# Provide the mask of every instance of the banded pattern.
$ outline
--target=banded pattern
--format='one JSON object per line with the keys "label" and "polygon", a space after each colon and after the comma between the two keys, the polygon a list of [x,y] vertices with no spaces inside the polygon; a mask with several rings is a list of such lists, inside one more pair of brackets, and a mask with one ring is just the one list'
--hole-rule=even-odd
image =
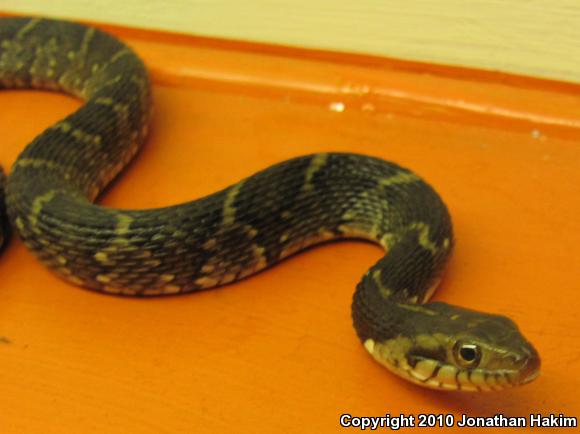
{"label": "banded pattern", "polygon": [[146,139],[151,110],[150,84],[145,66],[130,48],[106,33],[79,24],[35,18],[1,18],[0,23],[0,85],[11,88],[28,87],[63,91],[86,100],[80,109],[40,134],[26,147],[13,166],[5,187],[8,219],[26,245],[44,263],[71,283],[101,292],[137,296],[185,293],[219,286],[244,278],[312,245],[329,240],[350,237],[363,238],[379,243],[389,252],[365,274],[353,297],[353,319],[356,332],[370,354],[397,374],[430,387],[481,390],[530,381],[540,368],[538,355],[508,318],[478,313],[440,303],[426,303],[433,292],[454,244],[449,212],[437,193],[414,173],[395,164],[367,156],[345,153],[323,153],[300,157],[277,164],[212,195],[185,204],[149,210],[115,210],[92,203],[99,194],[136,154]]}

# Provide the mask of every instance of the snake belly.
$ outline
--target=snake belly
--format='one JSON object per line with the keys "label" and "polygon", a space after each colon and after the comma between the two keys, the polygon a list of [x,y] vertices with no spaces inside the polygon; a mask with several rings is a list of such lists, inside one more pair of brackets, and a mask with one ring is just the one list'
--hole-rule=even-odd
{"label": "snake belly", "polygon": [[472,312],[465,309],[448,311],[444,303],[425,305],[442,272],[454,244],[449,212],[437,193],[414,173],[396,164],[368,156],[349,153],[320,153],[291,159],[268,168],[214,194],[184,204],[148,210],[117,210],[92,203],[137,153],[146,138],[151,115],[151,91],[147,70],[137,55],[123,43],[104,32],[75,23],[37,18],[0,18],[0,86],[7,88],[37,88],[61,91],[85,100],[83,106],[36,137],[19,155],[6,182],[6,209],[10,223],[31,252],[60,276],[73,284],[101,292],[137,296],[185,293],[219,286],[244,278],[316,243],[343,238],[364,238],[380,244],[388,253],[364,275],[354,294],[352,313],[356,332],[372,356],[399,375],[425,386],[485,390],[517,383],[514,374],[478,379],[467,378],[470,366],[445,373],[446,363],[439,359],[426,365],[427,355],[411,360],[407,354],[421,347],[436,358],[439,327],[430,323],[434,318],[447,320],[453,315],[468,318]]}

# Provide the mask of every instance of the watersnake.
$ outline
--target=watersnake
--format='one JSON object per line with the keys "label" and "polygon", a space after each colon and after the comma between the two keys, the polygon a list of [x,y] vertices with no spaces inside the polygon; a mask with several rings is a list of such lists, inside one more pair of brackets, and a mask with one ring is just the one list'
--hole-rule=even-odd
{"label": "watersnake", "polygon": [[[38,18],[0,18],[0,86],[6,88],[34,88],[61,91],[84,100],[84,106],[40,134],[21,152],[5,182],[5,211],[11,226],[27,246],[42,262],[72,284],[102,292],[135,296],[147,296],[193,292],[233,282],[262,270],[309,246],[334,239],[361,238],[381,244],[387,253],[363,275],[354,292],[351,317],[357,334],[367,351],[379,362],[398,375],[426,387],[456,390],[494,390],[528,382],[539,374],[539,355],[510,319],[429,300],[454,245],[450,212],[434,189],[414,173],[394,163],[354,153],[318,153],[281,162],[216,193],[188,203],[149,210],[117,210],[93,203],[113,178],[129,163],[145,141],[151,114],[151,91],[148,73],[142,61],[128,46],[105,32],[76,23]],[[4,221],[0,238],[4,238],[8,224]]]}

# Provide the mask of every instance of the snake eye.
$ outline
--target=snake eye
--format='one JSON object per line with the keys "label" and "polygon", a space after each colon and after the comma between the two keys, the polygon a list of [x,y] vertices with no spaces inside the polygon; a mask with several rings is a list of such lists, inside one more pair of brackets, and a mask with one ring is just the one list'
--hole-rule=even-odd
{"label": "snake eye", "polygon": [[466,343],[458,341],[454,347],[454,356],[459,366],[466,368],[472,368],[477,367],[480,361],[481,357],[481,352],[479,346],[471,343]]}

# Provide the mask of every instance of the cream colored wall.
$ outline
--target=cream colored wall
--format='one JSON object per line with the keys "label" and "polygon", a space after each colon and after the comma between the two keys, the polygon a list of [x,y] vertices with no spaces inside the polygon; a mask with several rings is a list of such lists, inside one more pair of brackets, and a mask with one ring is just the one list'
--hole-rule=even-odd
{"label": "cream colored wall", "polygon": [[204,35],[373,54],[447,64],[473,66],[481,68],[580,82],[580,0],[298,0],[27,0],[0,0],[0,10],[76,18]]}

